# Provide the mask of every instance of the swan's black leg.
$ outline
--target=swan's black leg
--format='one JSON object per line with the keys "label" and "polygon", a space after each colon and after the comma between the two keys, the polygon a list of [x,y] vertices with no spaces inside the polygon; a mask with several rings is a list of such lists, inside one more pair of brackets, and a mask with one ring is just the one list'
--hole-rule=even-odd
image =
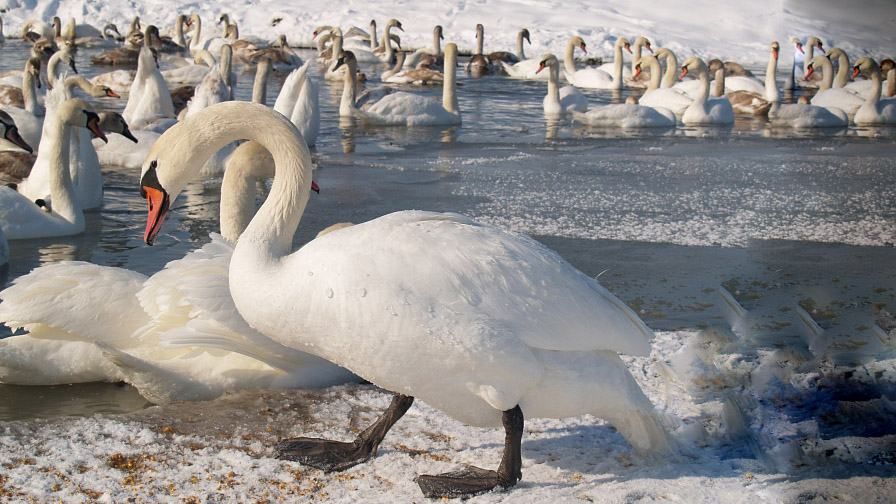
{"label": "swan's black leg", "polygon": [[520,406],[503,412],[502,418],[506,434],[504,451],[501,462],[497,471],[486,470],[473,466],[468,466],[464,469],[439,475],[422,475],[417,478],[417,482],[424,495],[429,498],[456,497],[467,497],[486,492],[499,486],[506,489],[513,486],[522,478],[521,469],[521,442],[524,420]]}
{"label": "swan's black leg", "polygon": [[315,438],[306,438],[302,437],[281,441],[277,447],[277,457],[283,459],[299,462],[328,472],[344,470],[366,461],[376,455],[378,446],[392,426],[403,416],[413,403],[414,397],[396,394],[393,398],[389,407],[386,411],[378,420],[359,435],[355,441],[348,443]]}

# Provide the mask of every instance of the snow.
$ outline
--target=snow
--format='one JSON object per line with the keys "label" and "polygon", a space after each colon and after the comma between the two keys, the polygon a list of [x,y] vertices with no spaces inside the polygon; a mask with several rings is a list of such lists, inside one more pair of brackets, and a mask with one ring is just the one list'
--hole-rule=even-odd
{"label": "snow", "polygon": [[[651,460],[635,455],[619,434],[601,420],[588,416],[562,420],[527,419],[523,442],[523,480],[515,489],[478,496],[472,502],[648,502],[657,501],[714,502],[834,500],[847,496],[858,502],[886,501],[896,488],[892,456],[896,438],[889,422],[895,406],[884,398],[857,402],[839,401],[839,409],[852,408],[852,415],[843,414],[841,433],[831,434],[830,419],[798,416],[813,403],[811,398],[832,389],[844,370],[794,375],[787,383],[775,382],[760,391],[746,386],[764,354],[725,353],[741,348],[733,335],[710,331],[659,332],[652,356],[626,359],[628,367],[667,420],[681,446],[681,454],[671,460]],[[116,503],[127,499],[177,501],[193,498],[203,502],[316,499],[340,502],[418,502],[423,498],[413,480],[414,475],[447,471],[469,463],[492,468],[498,464],[503,432],[468,427],[418,401],[387,436],[374,460],[340,473],[329,473],[272,458],[272,446],[283,437],[301,435],[350,439],[387,407],[390,395],[372,386],[350,385],[315,391],[237,393],[212,402],[178,403],[125,415],[8,422],[0,425],[0,498],[19,500],[94,500]],[[896,360],[872,364],[869,373],[894,378]],[[859,415],[869,424],[883,425],[884,434],[864,432],[849,423]],[[684,369],[708,356],[713,363],[690,375]]]}
{"label": "snow", "polygon": [[[591,53],[612,60],[613,45],[619,36],[634,37],[645,34],[656,47],[669,47],[678,54],[733,59],[742,63],[761,66],[767,58],[767,43],[775,39],[782,43],[784,61],[789,61],[788,36],[820,35],[826,48],[841,47],[854,59],[865,54],[879,59],[896,44],[896,32],[884,29],[896,20],[896,10],[888,0],[868,0],[845,16],[841,3],[804,0],[785,2],[774,0],[720,3],[714,0],[630,1],[623,4],[606,0],[533,1],[525,0],[422,2],[346,0],[334,11],[332,3],[318,0],[294,4],[280,0],[247,0],[227,7],[227,12],[239,23],[241,36],[272,40],[284,33],[291,44],[312,45],[312,29],[320,25],[358,26],[368,30],[370,19],[376,19],[381,28],[392,16],[402,21],[405,33],[398,32],[406,49],[429,46],[433,25],[443,24],[446,42],[456,42],[462,52],[474,48],[476,23],[485,24],[485,51],[514,50],[517,31],[524,27],[530,30],[532,45],[525,48],[529,56],[551,51],[559,55],[571,35],[582,35]],[[157,24],[164,32],[172,30],[176,14],[198,12],[203,18],[204,37],[220,31],[215,22],[223,11],[220,3],[207,1],[185,1],[173,10],[168,0],[145,0],[140,2],[64,0],[0,0],[8,9],[4,17],[7,34],[13,34],[30,18],[49,20],[55,15],[100,26],[111,21],[124,31],[135,14],[145,22]]]}

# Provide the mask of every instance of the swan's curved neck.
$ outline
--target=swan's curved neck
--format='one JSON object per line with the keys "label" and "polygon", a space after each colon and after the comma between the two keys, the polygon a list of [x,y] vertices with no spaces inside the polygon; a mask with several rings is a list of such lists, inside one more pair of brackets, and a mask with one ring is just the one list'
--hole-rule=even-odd
{"label": "swan's curved neck", "polygon": [[848,55],[843,51],[838,52],[838,70],[832,86],[838,88],[845,87],[849,82],[849,74],[852,68],[849,63]]}
{"label": "swan's curved neck", "polygon": [[255,79],[253,85],[252,102],[264,105],[266,104],[267,96],[267,85],[271,70],[271,66],[267,59],[263,59],[257,64]]}
{"label": "swan's curved neck", "polygon": [[704,103],[708,100],[709,96],[710,88],[710,84],[708,74],[708,70],[703,66],[698,72],[697,76],[700,83],[700,92],[694,101],[697,103]]}
{"label": "swan's curved neck", "polygon": [[342,95],[340,103],[340,116],[345,117],[352,116],[355,109],[355,95],[356,79],[355,72],[352,65],[346,65],[344,76],[344,82]]}
{"label": "swan's curved neck", "polygon": [[870,79],[872,83],[872,91],[868,98],[865,102],[872,104],[876,106],[880,100],[881,94],[882,83],[881,82],[881,75],[878,67],[875,66],[870,73]]}
{"label": "swan's curved neck", "polygon": [[676,55],[671,51],[665,52],[666,66],[666,70],[663,77],[662,87],[667,88],[673,87],[677,81],[678,63]]}
{"label": "swan's curved neck", "polygon": [[37,116],[44,114],[41,106],[37,99],[37,94],[35,76],[26,65],[26,68],[22,76],[22,91],[23,95],[24,109],[33,115]]}
{"label": "swan's curved neck", "polygon": [[634,44],[631,66],[631,71],[633,75],[636,70],[636,64],[640,59],[642,55],[642,44],[640,40]]}
{"label": "swan's curved neck", "polygon": [[95,91],[95,86],[81,75],[73,75],[65,78],[63,84],[65,95],[67,99],[72,97],[72,91],[76,87],[88,94],[93,95]]}
{"label": "swan's curved neck", "polygon": [[549,70],[548,88],[547,95],[548,105],[555,108],[560,111],[561,106],[559,92],[559,63],[554,63],[550,65]]}
{"label": "swan's curved neck", "polygon": [[221,185],[220,218],[220,228],[222,236],[227,240],[235,243],[241,234],[246,229],[254,214],[257,189],[257,182],[274,176],[274,172],[267,169],[273,167],[269,152],[256,142],[246,142],[235,151],[228,162]]}
{"label": "swan's curved neck", "polygon": [[458,113],[458,106],[456,92],[456,53],[450,50],[445,54],[444,65],[443,88],[443,97],[442,102],[443,108],[449,112]]}
{"label": "swan's curved neck", "polygon": [[567,45],[564,56],[564,64],[565,70],[568,74],[572,74],[576,72],[574,57],[574,53],[576,45],[574,41],[570,40]]}
{"label": "swan's curved neck", "polygon": [[50,57],[46,64],[47,74],[47,80],[50,87],[56,86],[60,75],[60,71],[59,66],[63,57],[68,57],[68,52],[65,50],[59,50]]}
{"label": "swan's curved neck", "polygon": [[765,78],[765,96],[766,100],[773,103],[778,101],[779,97],[777,88],[776,77],[777,59],[773,53],[771,53],[767,66]]}
{"label": "swan's curved neck", "polygon": [[339,57],[343,50],[343,37],[341,31],[336,31],[333,37],[333,40],[331,46],[331,62],[335,62]]}
{"label": "swan's curved neck", "polygon": [[392,44],[391,37],[391,24],[387,24],[384,34],[385,52],[386,50],[387,61],[391,61],[394,51]]}
{"label": "swan's curved neck", "polygon": [[222,47],[220,58],[220,71],[223,82],[229,87],[233,87],[233,81],[231,69],[232,69],[232,50],[228,44]]}
{"label": "swan's curved neck", "polygon": [[715,76],[713,89],[712,94],[713,97],[719,97],[724,96],[725,92],[725,72],[724,67],[719,69],[715,72]]}
{"label": "swan's curved neck", "polygon": [[370,27],[370,47],[372,52],[377,49],[379,44],[378,41],[378,36],[376,30],[376,23],[371,20]]}
{"label": "swan's curved neck", "polygon": [[660,64],[656,58],[648,58],[646,61],[642,58],[641,63],[642,72],[646,63],[646,65],[650,73],[650,78],[647,89],[648,91],[656,89],[660,87],[661,71]]}
{"label": "swan's curved neck", "polygon": [[613,84],[618,87],[621,87],[622,83],[622,77],[624,61],[623,52],[623,46],[617,44],[615,48],[614,59]]}
{"label": "swan's curved neck", "polygon": [[433,55],[437,56],[441,55],[441,44],[440,33],[437,31],[433,31]]}
{"label": "swan's curved neck", "polygon": [[200,48],[201,31],[202,27],[201,20],[198,16],[193,19],[192,36],[190,43],[190,50],[196,50]]}
{"label": "swan's curved neck", "polygon": [[822,73],[822,80],[818,87],[819,91],[831,89],[833,82],[833,68],[832,64],[828,58],[821,58],[822,62],[822,68],[820,69]]}
{"label": "swan's curved neck", "polygon": [[892,97],[896,96],[896,68],[891,68],[893,69],[888,70],[887,77],[887,90],[886,97]]}
{"label": "swan's curved neck", "polygon": [[183,48],[187,47],[187,44],[184,33],[184,21],[183,17],[179,16],[178,17],[175,24],[175,43],[179,46]]}
{"label": "swan's curved neck", "polygon": [[52,121],[51,127],[52,134],[43,141],[49,143],[47,147],[49,158],[49,189],[53,204],[53,211],[68,222],[78,224],[83,221],[84,217],[75,195],[75,190],[70,171],[70,146],[72,139],[71,127],[56,113],[47,118]]}
{"label": "swan's curved neck", "polygon": [[520,31],[517,36],[517,55],[520,61],[525,60],[524,47],[524,40],[523,33],[524,32]]}
{"label": "swan's curved neck", "polygon": [[805,48],[805,55],[803,63],[804,65],[804,75],[808,70],[808,66],[812,61],[814,57],[814,43],[808,43]]}

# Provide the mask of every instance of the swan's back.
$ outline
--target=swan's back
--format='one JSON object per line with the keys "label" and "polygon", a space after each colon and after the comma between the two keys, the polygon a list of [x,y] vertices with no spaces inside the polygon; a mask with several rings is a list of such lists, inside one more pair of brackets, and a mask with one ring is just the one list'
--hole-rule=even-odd
{"label": "swan's back", "polygon": [[842,110],[805,104],[787,104],[772,108],[769,116],[773,125],[784,125],[796,128],[841,127],[848,125],[848,117]]}
{"label": "swan's back", "polygon": [[[334,344],[380,347],[384,338],[395,338],[395,358],[401,358],[420,341],[434,339],[449,345],[452,337],[460,347],[477,346],[476,335],[501,333],[507,337],[491,345],[561,351],[609,350],[643,356],[649,352],[652,333],[630,308],[593,280],[576,269],[557,254],[529,237],[482,224],[460,215],[404,210],[316,238],[286,260],[291,273],[280,276],[291,283],[297,278],[309,279],[302,289],[307,298],[310,318],[348,329],[333,333]],[[411,340],[401,341],[402,334],[412,334]],[[357,330],[369,335],[359,339]],[[302,302],[283,299],[286,304]]]}
{"label": "swan's back", "polygon": [[364,109],[365,118],[370,122],[377,124],[419,126],[447,124],[460,123],[459,115],[448,112],[442,105],[441,101],[434,98],[413,93],[397,92],[385,96]]}
{"label": "swan's back", "polygon": [[655,108],[633,104],[614,104],[595,108],[584,114],[576,113],[573,117],[578,121],[592,126],[607,127],[634,128],[665,127],[675,127],[675,116],[673,112],[664,108]]}

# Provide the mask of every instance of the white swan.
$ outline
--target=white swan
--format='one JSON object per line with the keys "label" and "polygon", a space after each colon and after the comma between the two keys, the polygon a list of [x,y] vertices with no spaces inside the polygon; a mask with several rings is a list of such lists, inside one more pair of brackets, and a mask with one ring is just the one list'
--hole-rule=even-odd
{"label": "white swan", "polygon": [[[650,69],[650,76],[645,93],[640,97],[638,102],[641,106],[666,109],[672,111],[676,116],[680,116],[694,102],[693,98],[677,87],[660,87],[660,67],[658,59],[664,49],[660,49],[656,56],[643,56],[636,65],[634,76],[639,76],[645,67]],[[667,73],[675,73],[677,66],[674,53],[671,64],[667,58]]]}
{"label": "white swan", "polygon": [[33,162],[32,147],[22,139],[15,122],[10,115],[0,110],[0,129],[2,129],[2,136],[0,136],[0,184],[17,184],[27,175]]}
{"label": "white swan", "polygon": [[[518,79],[537,80],[549,80],[550,73],[541,73],[538,71],[542,58],[534,58],[532,59],[526,59],[512,65],[505,62],[501,62],[503,69],[510,78]],[[574,52],[576,48],[580,48],[583,52],[587,52],[586,45],[583,39],[579,36],[572,36],[566,46],[564,54],[564,72],[570,74],[576,72],[574,57]]]}
{"label": "white swan", "polygon": [[[194,95],[180,115],[180,119],[194,115],[199,111],[214,104],[232,100],[235,83],[231,65],[232,52],[229,45],[225,44],[221,48],[221,55],[218,63],[211,68],[201,83],[196,87]],[[235,147],[235,145],[219,151],[211,157],[203,168],[202,175],[219,175],[224,172],[226,159]]]}
{"label": "white swan", "polygon": [[309,147],[314,147],[320,128],[320,111],[317,85],[308,74],[310,61],[294,71],[285,80],[274,106],[274,110],[284,115],[298,128]]}
{"label": "white swan", "polygon": [[30,332],[0,341],[0,382],[17,384],[50,385],[97,381],[128,381],[153,402],[164,403],[176,400],[209,400],[231,389],[321,387],[350,380],[353,375],[324,360],[281,346],[251,329],[236,312],[228,292],[228,267],[234,242],[253,214],[258,180],[274,176],[271,155],[253,143],[247,143],[232,158],[221,188],[221,230],[224,235],[212,234],[212,242],[169,264],[149,278],[126,269],[79,262],[54,263],[37,268],[0,293],[0,320]]}
{"label": "white swan", "polygon": [[343,52],[343,42],[344,42],[342,30],[337,27],[330,30],[332,41],[330,48],[330,52],[332,56],[324,61],[327,65],[327,68],[323,75],[324,79],[327,80],[339,81],[344,79],[343,73],[347,70],[337,71],[337,61]]}
{"label": "white swan", "polygon": [[881,102],[881,79],[879,67],[873,59],[864,56],[855,65],[853,71],[853,78],[861,74],[872,81],[872,93],[861,107],[857,110],[853,119],[856,125],[862,126],[883,125],[891,125],[896,124],[896,100],[888,99]]}
{"label": "white swan", "polygon": [[145,240],[150,244],[157,236],[169,206],[206,158],[221,146],[239,139],[256,140],[271,152],[277,169],[271,193],[238,241],[231,260],[230,290],[236,307],[247,323],[287,347],[307,350],[344,366],[380,387],[397,393],[386,415],[351,444],[303,438],[280,444],[279,456],[330,470],[346,468],[369,459],[390,427],[418,398],[459,420],[479,426],[504,426],[507,434],[503,460],[497,473],[474,468],[446,477],[421,476],[417,480],[426,496],[462,496],[514,485],[521,477],[520,443],[524,417],[565,417],[589,413],[608,419],[635,448],[663,452],[671,447],[652,406],[616,353],[648,354],[652,333],[632,310],[595,281],[534,240],[453,214],[412,211],[399,212],[327,234],[290,255],[292,237],[307,204],[311,172],[311,155],[294,127],[280,115],[256,104],[234,102],[216,105],[162,135],[144,164],[142,185],[151,203]]}
{"label": "white swan", "polygon": [[378,98],[372,97],[367,100],[363,94],[356,102],[355,96],[357,63],[351,51],[344,51],[342,57],[337,62],[337,67],[346,66],[345,81],[340,106],[340,117],[356,116],[369,123],[383,125],[427,126],[434,125],[452,125],[462,123],[458,107],[455,87],[456,75],[457,46],[452,42],[445,46],[445,71],[443,83],[443,94],[441,102],[427,96],[404,92],[394,92]]}
{"label": "white swan", "polygon": [[[146,44],[140,50],[136,74],[130,88],[128,99],[123,115],[133,129],[147,129],[151,125],[161,120],[169,120],[169,122],[175,118],[174,108],[169,89],[159,70],[155,57],[151,48]],[[156,28],[151,25],[147,27],[147,39],[149,39],[150,28]]]}
{"label": "white swan", "polygon": [[765,76],[765,81],[764,92],[760,94],[748,91],[737,91],[726,94],[735,112],[752,115],[767,115],[772,105],[779,100],[779,95],[777,87],[776,78],[777,61],[779,57],[780,47],[778,41],[773,41],[770,45],[770,54]]}
{"label": "white swan", "polygon": [[843,128],[848,126],[849,119],[846,113],[839,109],[831,107],[822,107],[810,104],[808,99],[804,96],[795,104],[786,104],[774,103],[768,113],[769,124],[774,127],[789,127],[797,129],[822,128]]}
{"label": "white swan", "polygon": [[571,73],[568,69],[565,73],[565,77],[568,82],[576,87],[594,89],[622,89],[623,85],[623,69],[624,65],[623,56],[623,49],[631,52],[630,42],[625,38],[621,36],[614,45],[614,58],[612,74],[596,68],[588,68],[577,70]]}
{"label": "white swan", "polygon": [[[383,41],[385,45],[385,51],[383,54],[377,55],[383,63],[393,64],[395,59],[395,50],[392,45],[391,29],[395,28],[404,32],[401,22],[393,18],[388,21],[385,27],[384,32]],[[338,57],[338,54],[334,54],[334,57]]]}
{"label": "white swan", "polygon": [[26,63],[21,84],[24,104],[24,108],[5,106],[0,108],[13,118],[20,134],[29,145],[33,144],[35,148],[39,145],[45,109],[38,99],[37,88],[40,82],[40,60],[36,58],[29,58]]}
{"label": "white swan", "polygon": [[[685,111],[681,118],[683,124],[690,126],[729,125],[734,123],[734,114],[730,102],[726,97],[710,98],[709,93],[710,86],[707,67],[701,59],[696,57],[691,57],[682,65],[681,79],[690,72],[696,73],[701,86],[701,93]],[[722,75],[725,70],[720,70]]]}
{"label": "white swan", "polygon": [[[632,61],[630,71],[622,73],[627,87],[638,88],[643,88],[647,87],[648,75],[644,74],[643,67],[641,74],[636,74],[636,65],[642,56],[642,50],[647,49],[652,55],[653,51],[651,43],[647,37],[642,36],[638,36],[632,44]],[[599,68],[606,71],[612,71],[612,67],[608,67],[609,63],[600,66]]]}
{"label": "white swan", "polygon": [[818,92],[811,98],[811,104],[824,107],[834,107],[844,111],[849,116],[853,116],[861,106],[865,103],[865,99],[861,96],[843,87],[832,87],[833,81],[833,67],[830,60],[825,56],[816,56],[808,65],[807,78],[809,78],[821,67],[822,78],[818,85]]}
{"label": "white swan", "polygon": [[552,54],[545,54],[541,59],[537,73],[547,68],[549,75],[547,93],[543,101],[543,109],[546,116],[556,116],[571,112],[584,112],[588,107],[587,98],[573,86],[569,85],[559,88],[559,60]]}
{"label": "white swan", "polygon": [[411,68],[404,69],[404,62],[406,58],[403,52],[398,52],[395,65],[381,75],[381,81],[385,83],[426,85],[444,81],[444,77],[443,73],[429,67]]}
{"label": "white swan", "polygon": [[412,68],[417,68],[421,66],[425,66],[434,69],[439,69],[443,68],[443,57],[441,47],[441,42],[444,38],[443,33],[443,29],[441,25],[436,25],[433,30],[433,40],[432,47],[419,49],[405,59],[405,66]]}
{"label": "white swan", "polygon": [[[882,95],[886,97],[896,97],[896,63],[891,59],[888,58],[881,61],[879,66],[882,77],[886,76],[886,88]],[[860,94],[863,98],[867,99],[873,91],[872,82],[869,80],[856,80],[848,83],[845,87],[849,90]],[[851,77],[853,66],[849,65],[848,72]]]}
{"label": "white swan", "polygon": [[634,96],[629,96],[624,104],[613,104],[596,107],[591,109],[586,113],[573,112],[573,120],[586,125],[605,128],[620,128],[624,129],[643,128],[674,128],[676,124],[675,114],[670,110],[665,108],[640,105]]}
{"label": "white swan", "polygon": [[186,23],[190,28],[188,35],[190,39],[188,48],[191,54],[195,55],[198,50],[206,50],[214,54],[220,52],[221,46],[229,42],[226,38],[219,36],[212,36],[205,38],[202,37],[202,20],[198,13],[193,12],[187,19]]}
{"label": "white swan", "polygon": [[0,187],[0,225],[8,239],[21,239],[73,235],[83,232],[85,223],[83,213],[77,199],[68,166],[69,162],[69,146],[72,126],[89,129],[97,138],[106,138],[100,128],[98,115],[90,109],[86,103],[77,99],[70,99],[57,106],[47,118],[48,126],[45,137],[38,153],[38,159],[47,158],[50,169],[50,193],[52,197],[52,211],[48,212],[36,205],[35,201],[8,187]]}

